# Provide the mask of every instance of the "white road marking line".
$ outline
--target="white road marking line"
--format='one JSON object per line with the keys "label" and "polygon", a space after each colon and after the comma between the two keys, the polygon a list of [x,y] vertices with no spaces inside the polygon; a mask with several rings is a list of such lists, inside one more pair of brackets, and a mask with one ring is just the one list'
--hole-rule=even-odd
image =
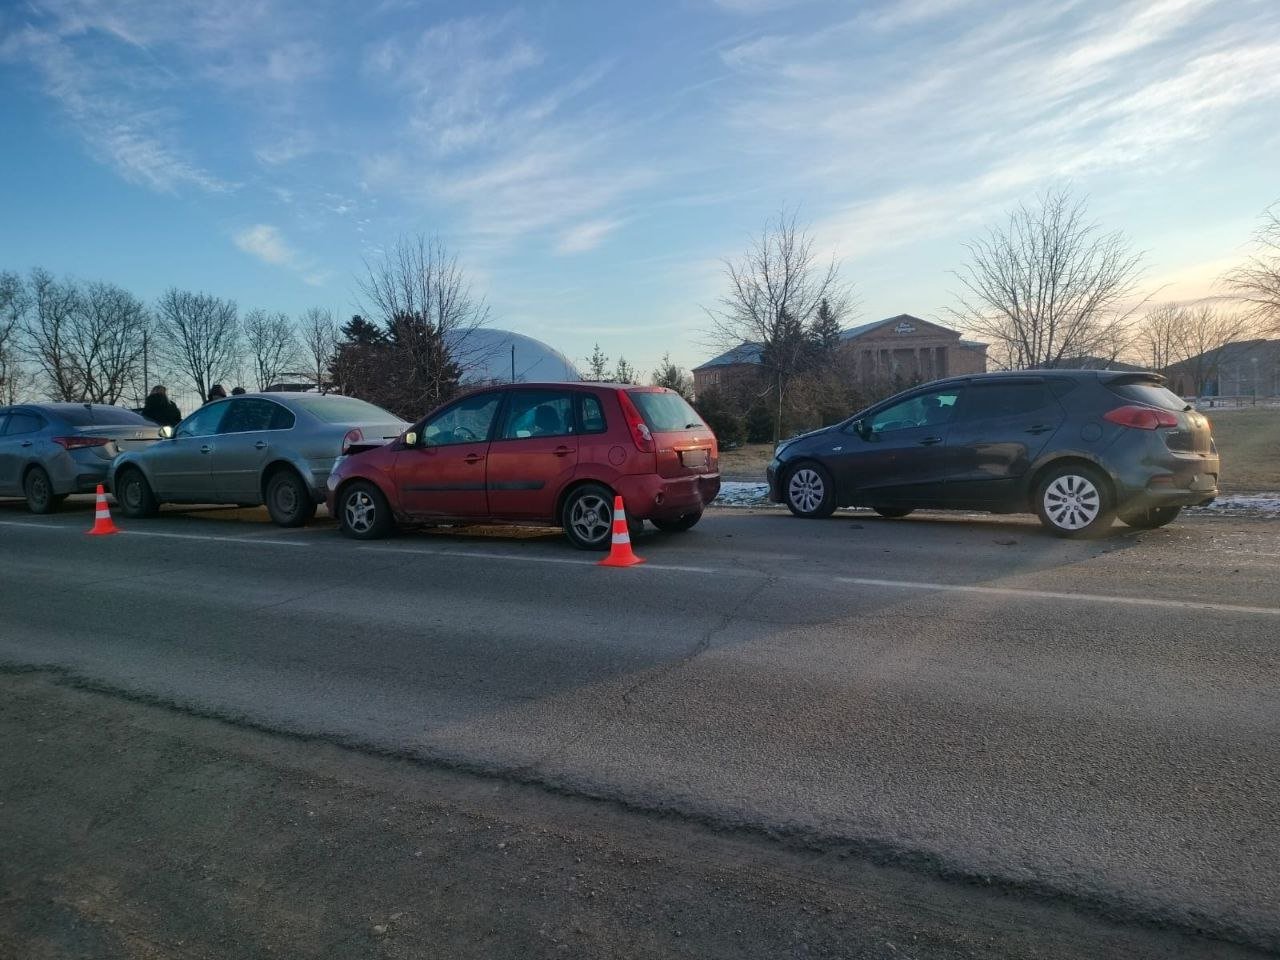
{"label": "white road marking line", "polygon": [[[201,541],[275,545],[307,548],[309,544],[297,541],[247,537],[236,537],[172,533],[168,532],[120,529],[119,534],[128,537],[151,537]],[[81,528],[65,524],[49,523],[38,523],[15,521],[0,521],[1,526],[15,526],[34,529],[76,532]]]}
{"label": "white road marking line", "polygon": [[912,590],[950,592],[1039,600],[1062,600],[1089,603],[1108,603],[1121,605],[1280,616],[1280,608],[1247,606],[1201,601],[1190,601],[1156,598],[1130,597],[1112,595],[1082,594],[1014,588],[987,587],[972,585],[886,580],[867,578],[835,577],[836,582],[858,585]]}
{"label": "white road marking line", "polygon": [[[503,553],[493,553],[474,551],[404,548],[379,547],[368,546],[357,548],[363,551],[428,556],[461,557],[488,560],[524,561],[528,562],[583,566],[597,566],[597,561],[557,557]],[[629,569],[642,570],[646,569],[673,572],[686,572],[712,574],[720,573],[752,572],[754,571],[723,571],[707,567],[687,566],[647,562]]]}
{"label": "white road marking line", "polygon": [[0,525],[45,530],[68,530],[77,529],[66,524],[13,521],[0,521]]}

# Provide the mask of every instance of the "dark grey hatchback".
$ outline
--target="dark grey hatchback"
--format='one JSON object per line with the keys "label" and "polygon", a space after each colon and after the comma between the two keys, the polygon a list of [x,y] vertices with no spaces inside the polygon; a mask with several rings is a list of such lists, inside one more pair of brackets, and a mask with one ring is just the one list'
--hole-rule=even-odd
{"label": "dark grey hatchback", "polygon": [[978,510],[1001,513],[1034,512],[1051,532],[1064,537],[1086,537],[1108,529],[1116,517],[1134,528],[1155,528],[1171,522],[1184,506],[1207,504],[1217,496],[1220,461],[1208,420],[1166,388],[1160,375],[1142,372],[1052,370],[985,374],[940,380],[900,393],[842,422],[780,443],[767,470],[771,498],[802,518],[826,517],[840,506],[867,506],[887,517],[903,517],[917,508]]}

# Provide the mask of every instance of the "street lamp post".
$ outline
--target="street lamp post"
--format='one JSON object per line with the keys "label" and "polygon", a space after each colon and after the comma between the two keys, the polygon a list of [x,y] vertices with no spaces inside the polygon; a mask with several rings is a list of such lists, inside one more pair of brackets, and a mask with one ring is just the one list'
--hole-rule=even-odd
{"label": "street lamp post", "polygon": [[1255,354],[1251,359],[1253,370],[1253,405],[1256,406],[1258,397],[1258,358]]}

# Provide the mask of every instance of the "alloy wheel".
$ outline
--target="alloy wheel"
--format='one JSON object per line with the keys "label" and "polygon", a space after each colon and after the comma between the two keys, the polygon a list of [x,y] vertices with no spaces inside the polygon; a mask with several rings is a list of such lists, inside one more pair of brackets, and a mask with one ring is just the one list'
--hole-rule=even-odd
{"label": "alloy wheel", "polygon": [[594,494],[584,494],[576,499],[570,512],[569,523],[577,537],[585,543],[600,543],[611,533],[613,516],[611,505],[603,498]]}
{"label": "alloy wheel", "polygon": [[1043,500],[1045,513],[1054,524],[1064,530],[1077,531],[1087,527],[1097,519],[1102,509],[1102,501],[1098,489],[1088,478],[1075,474],[1066,474],[1057,478],[1044,489]]}
{"label": "alloy wheel", "polygon": [[812,513],[818,509],[825,497],[825,485],[822,478],[815,470],[808,468],[800,468],[793,473],[788,484],[788,497],[794,507],[802,513]]}
{"label": "alloy wheel", "polygon": [[347,497],[344,503],[344,517],[347,527],[352,531],[358,534],[364,534],[373,529],[377,514],[377,507],[372,497],[365,490],[355,490]]}

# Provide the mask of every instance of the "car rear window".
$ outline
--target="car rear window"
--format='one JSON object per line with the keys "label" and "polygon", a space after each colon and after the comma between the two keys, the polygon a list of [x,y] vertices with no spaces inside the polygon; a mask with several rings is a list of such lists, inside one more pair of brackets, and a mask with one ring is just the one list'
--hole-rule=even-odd
{"label": "car rear window", "polygon": [[1175,411],[1187,410],[1187,403],[1173,392],[1158,384],[1150,381],[1134,381],[1109,384],[1108,389],[1113,393],[1127,400],[1147,405]]}
{"label": "car rear window", "polygon": [[152,422],[128,409],[109,405],[93,405],[88,407],[81,406],[57,408],[56,416],[73,426],[116,425],[138,425],[154,427]]}
{"label": "car rear window", "polygon": [[352,397],[344,397],[313,395],[295,395],[290,398],[292,404],[300,408],[325,423],[382,422],[398,420],[394,415],[374,405]]}
{"label": "car rear window", "polygon": [[651,430],[655,432],[675,432],[693,428],[702,428],[706,426],[698,414],[678,393],[669,392],[627,391],[628,395],[638,409]]}

